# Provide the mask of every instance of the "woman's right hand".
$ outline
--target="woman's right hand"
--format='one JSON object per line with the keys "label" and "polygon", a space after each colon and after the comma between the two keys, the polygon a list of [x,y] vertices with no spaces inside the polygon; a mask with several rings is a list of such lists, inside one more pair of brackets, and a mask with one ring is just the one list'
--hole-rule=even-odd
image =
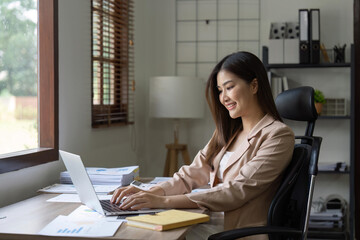
{"label": "woman's right hand", "polygon": [[160,187],[156,186],[152,187],[150,190],[146,191],[142,190],[130,185],[131,186],[122,187],[115,190],[111,199],[111,203],[115,204],[119,204],[125,196],[128,196],[136,193],[141,191],[150,193],[155,195],[164,196],[165,194],[164,190]]}
{"label": "woman's right hand", "polygon": [[138,192],[143,191],[133,186],[125,186],[127,187],[122,187],[115,190],[111,199],[111,203],[116,204],[120,204],[121,200],[126,196],[134,194]]}

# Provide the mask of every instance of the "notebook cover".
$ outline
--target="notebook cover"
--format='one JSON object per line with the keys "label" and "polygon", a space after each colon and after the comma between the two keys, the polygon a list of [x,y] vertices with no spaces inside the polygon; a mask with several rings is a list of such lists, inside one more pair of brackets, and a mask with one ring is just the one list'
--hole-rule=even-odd
{"label": "notebook cover", "polygon": [[204,222],[209,221],[210,217],[208,215],[199,213],[195,213],[187,211],[177,210],[168,210],[153,215],[147,214],[148,215],[143,215],[131,217],[127,217],[126,220],[128,220],[127,225],[137,227],[159,231],[162,231],[182,227],[190,225]]}

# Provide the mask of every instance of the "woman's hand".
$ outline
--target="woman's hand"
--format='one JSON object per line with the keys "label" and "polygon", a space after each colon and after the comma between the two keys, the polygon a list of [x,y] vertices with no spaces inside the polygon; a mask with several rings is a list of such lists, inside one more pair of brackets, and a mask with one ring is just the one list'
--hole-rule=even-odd
{"label": "woman's hand", "polygon": [[167,198],[164,196],[159,196],[148,192],[142,191],[141,190],[138,192],[128,196],[119,207],[122,209],[127,210],[125,209],[138,210],[144,208],[168,208],[166,201]]}
{"label": "woman's hand", "polygon": [[125,186],[127,187],[122,187],[115,190],[111,199],[111,203],[115,204],[119,204],[124,197],[127,196],[134,194],[142,190],[139,189],[134,187],[135,186]]}
{"label": "woman's hand", "polygon": [[141,190],[133,186],[127,186],[125,187],[119,188],[115,190],[111,199],[111,202],[114,204],[118,204],[122,201],[125,196],[127,197],[130,195],[140,192],[147,192],[153,194],[153,195],[164,196],[165,194],[164,190],[160,187],[156,186],[152,187],[151,189],[147,191]]}

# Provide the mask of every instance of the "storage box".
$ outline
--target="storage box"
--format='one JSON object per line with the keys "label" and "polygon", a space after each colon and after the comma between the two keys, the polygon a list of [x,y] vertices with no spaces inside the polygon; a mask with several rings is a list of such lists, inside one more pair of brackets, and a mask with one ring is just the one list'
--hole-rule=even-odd
{"label": "storage box", "polygon": [[280,64],[284,63],[284,39],[269,39],[269,64]]}
{"label": "storage box", "polygon": [[325,98],[326,102],[323,107],[322,114],[322,115],[329,116],[348,116],[349,110],[348,101],[344,98]]}
{"label": "storage box", "polygon": [[293,39],[284,39],[284,63],[300,64],[299,63],[299,39],[297,38]]}

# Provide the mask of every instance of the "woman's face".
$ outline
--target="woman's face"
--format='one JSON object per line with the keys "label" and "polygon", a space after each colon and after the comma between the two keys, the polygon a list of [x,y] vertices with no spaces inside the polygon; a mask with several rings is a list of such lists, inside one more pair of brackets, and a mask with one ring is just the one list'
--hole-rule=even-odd
{"label": "woman's face", "polygon": [[234,119],[239,117],[243,117],[247,115],[253,108],[256,103],[257,84],[257,80],[254,80],[249,84],[244,80],[240,78],[234,74],[225,70],[221,70],[217,76],[217,87],[219,91],[219,100],[225,107],[229,112],[230,117]]}

